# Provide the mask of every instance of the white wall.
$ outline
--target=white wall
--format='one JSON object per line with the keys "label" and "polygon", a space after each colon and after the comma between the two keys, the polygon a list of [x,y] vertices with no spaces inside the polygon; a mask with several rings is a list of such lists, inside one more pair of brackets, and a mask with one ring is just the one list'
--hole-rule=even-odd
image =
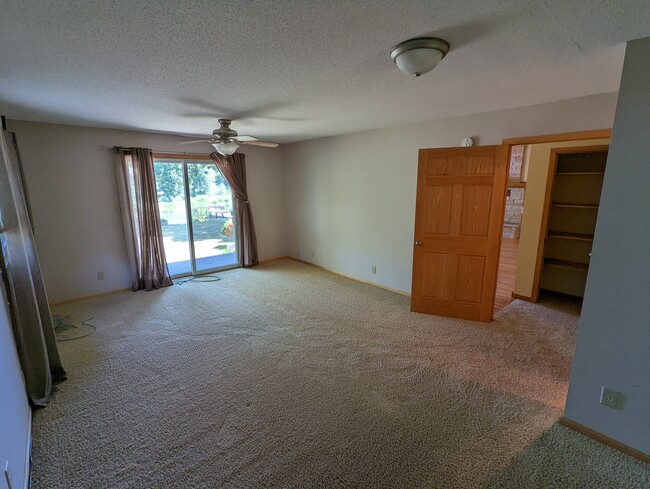
{"label": "white wall", "polygon": [[[499,144],[505,138],[605,128],[612,126],[616,100],[616,94],[604,94],[553,103],[415,124],[291,144],[286,147],[288,195],[288,250],[291,255],[352,276],[405,292],[411,291],[411,281],[418,148],[458,146],[464,137],[472,136],[479,145]],[[377,275],[370,274],[372,265],[377,267]]]}
{"label": "white wall", "polygon": [[[16,133],[26,176],[27,186],[32,207],[36,240],[49,299],[53,302],[68,300],[104,293],[129,287],[131,282],[118,199],[116,179],[111,148],[115,146],[152,148],[155,152],[184,151],[209,154],[211,148],[208,144],[189,147],[176,144],[188,139],[171,135],[16,121],[8,121],[8,128]],[[256,147],[246,147],[249,193],[257,231],[260,259],[268,259],[286,255],[285,234],[282,151]],[[97,271],[105,271],[105,280],[97,281]]]}
{"label": "white wall", "polygon": [[[565,413],[566,417],[650,455],[650,159],[650,37],[628,43],[596,229],[567,404]],[[623,393],[626,401],[622,410],[615,410],[599,404],[600,389],[604,385]]]}
{"label": "white wall", "polygon": [[9,460],[9,470],[12,482],[14,488],[25,487],[26,466],[31,416],[26,394],[25,387],[14,340],[4,287],[0,279],[0,488],[7,488],[4,476],[5,463]]}

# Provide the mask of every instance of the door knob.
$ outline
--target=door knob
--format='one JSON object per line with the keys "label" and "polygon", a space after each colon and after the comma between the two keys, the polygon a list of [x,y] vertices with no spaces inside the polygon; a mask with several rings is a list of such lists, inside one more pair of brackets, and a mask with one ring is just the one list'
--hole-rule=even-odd
{"label": "door knob", "polygon": [[414,244],[417,246],[421,246],[422,242],[420,240],[416,240]]}

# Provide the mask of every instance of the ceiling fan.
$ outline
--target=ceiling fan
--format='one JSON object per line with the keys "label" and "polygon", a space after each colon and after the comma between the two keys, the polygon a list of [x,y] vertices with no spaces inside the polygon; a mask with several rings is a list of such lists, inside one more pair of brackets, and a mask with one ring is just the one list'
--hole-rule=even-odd
{"label": "ceiling fan", "polygon": [[232,155],[241,144],[259,146],[272,148],[276,148],[280,144],[269,142],[261,141],[251,136],[240,136],[235,130],[230,128],[232,121],[229,119],[218,119],[220,127],[214,130],[211,138],[199,140],[179,143],[180,144],[192,144],[202,142],[208,142],[213,145],[218,152],[225,156]]}

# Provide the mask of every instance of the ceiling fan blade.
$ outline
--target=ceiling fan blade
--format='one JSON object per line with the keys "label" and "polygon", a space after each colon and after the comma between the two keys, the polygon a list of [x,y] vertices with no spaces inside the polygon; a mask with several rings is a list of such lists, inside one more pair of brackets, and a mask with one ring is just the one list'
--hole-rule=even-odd
{"label": "ceiling fan blade", "polygon": [[192,113],[187,113],[179,114],[184,117],[201,118],[209,118],[215,120],[219,119],[221,117],[220,113],[214,112],[196,112]]}
{"label": "ceiling fan blade", "polygon": [[203,139],[201,140],[188,141],[182,142],[177,143],[181,145],[200,143],[201,142],[210,142],[210,140],[208,139]]}
{"label": "ceiling fan blade", "polygon": [[276,143],[261,141],[241,141],[241,144],[246,145],[251,145],[265,147],[271,148],[275,148],[279,146],[279,145],[280,144]]}
{"label": "ceiling fan blade", "polygon": [[233,139],[237,139],[235,140],[243,142],[245,141],[247,142],[250,141],[258,141],[258,139],[254,137],[250,136],[243,135],[238,135]]}

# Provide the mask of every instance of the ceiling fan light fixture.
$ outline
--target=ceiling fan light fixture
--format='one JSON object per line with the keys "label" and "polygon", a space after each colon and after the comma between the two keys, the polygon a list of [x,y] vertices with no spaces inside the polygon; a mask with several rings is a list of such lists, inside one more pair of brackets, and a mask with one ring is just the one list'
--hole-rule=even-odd
{"label": "ceiling fan light fixture", "polygon": [[229,141],[227,142],[220,142],[212,143],[217,152],[225,156],[231,155],[235,153],[239,146],[235,141]]}
{"label": "ceiling fan light fixture", "polygon": [[407,40],[396,45],[392,50],[390,54],[391,58],[402,72],[413,76],[418,77],[433,70],[449,51],[450,47],[448,43],[441,39],[433,37],[421,37]]}

